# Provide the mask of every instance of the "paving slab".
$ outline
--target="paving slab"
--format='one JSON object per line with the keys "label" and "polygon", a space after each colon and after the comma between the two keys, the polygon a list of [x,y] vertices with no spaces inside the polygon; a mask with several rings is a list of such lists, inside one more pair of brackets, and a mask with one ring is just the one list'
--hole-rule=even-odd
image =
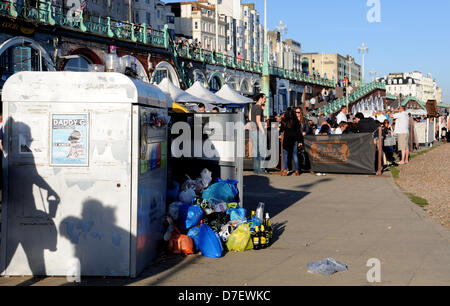
{"label": "paving slab", "polygon": [[[229,253],[220,259],[211,259],[196,255],[185,257],[168,257],[151,266],[137,279],[109,279],[83,278],[81,285],[181,286],[297,286],[301,285],[340,286],[344,285],[371,286],[366,276],[370,268],[366,265],[369,259],[376,258],[381,262],[381,286],[408,285],[450,285],[450,245],[449,232],[429,219],[423,210],[411,202],[398,188],[389,176],[376,177],[372,176],[330,175],[323,177],[306,174],[299,177],[283,177],[274,174],[256,176],[247,171],[244,181],[244,201],[247,209],[254,210],[259,202],[264,202],[274,225],[274,243],[269,249],[242,253]],[[328,257],[333,257],[347,265],[349,270],[330,276],[313,275],[307,272],[307,262],[318,262]],[[65,278],[46,278],[31,285],[66,285]],[[0,278],[0,285],[10,285],[27,284],[27,278]]]}

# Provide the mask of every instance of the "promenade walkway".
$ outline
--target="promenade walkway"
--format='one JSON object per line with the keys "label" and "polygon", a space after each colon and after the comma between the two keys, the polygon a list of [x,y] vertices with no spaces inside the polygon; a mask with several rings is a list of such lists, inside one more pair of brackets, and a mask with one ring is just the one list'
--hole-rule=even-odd
{"label": "promenade walkway", "polygon": [[[82,285],[120,285],[241,286],[356,285],[369,285],[365,276],[370,268],[366,266],[368,259],[376,258],[381,261],[381,285],[450,285],[450,240],[448,230],[425,218],[426,213],[414,204],[399,190],[388,173],[381,177],[363,176],[329,175],[325,177],[318,177],[308,174],[297,177],[281,177],[276,175],[256,176],[246,172],[244,198],[247,208],[253,209],[259,201],[265,202],[275,227],[275,241],[272,247],[265,250],[242,253],[230,253],[220,259],[209,259],[199,256],[161,258],[158,264],[149,268],[137,280],[111,279],[83,279]],[[307,272],[307,262],[318,261],[328,257],[333,257],[349,266],[349,270],[330,276],[313,275]],[[65,285],[65,278],[45,278],[35,285]],[[1,278],[0,285],[27,284],[27,278]]]}

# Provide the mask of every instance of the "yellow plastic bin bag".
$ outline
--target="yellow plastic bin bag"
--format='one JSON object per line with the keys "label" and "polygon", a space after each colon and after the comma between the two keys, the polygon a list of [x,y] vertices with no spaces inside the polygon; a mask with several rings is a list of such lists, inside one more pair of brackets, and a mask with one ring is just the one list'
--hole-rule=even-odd
{"label": "yellow plastic bin bag", "polygon": [[229,251],[244,252],[248,250],[252,250],[253,248],[253,241],[252,243],[250,228],[248,224],[241,224],[228,238],[228,240],[226,244]]}

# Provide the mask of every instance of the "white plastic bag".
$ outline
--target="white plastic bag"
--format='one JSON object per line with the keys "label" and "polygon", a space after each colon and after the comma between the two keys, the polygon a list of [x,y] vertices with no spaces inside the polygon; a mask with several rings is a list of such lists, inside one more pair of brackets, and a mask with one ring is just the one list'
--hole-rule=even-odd
{"label": "white plastic bag", "polygon": [[212,181],[212,171],[211,173],[208,169],[204,169],[201,173],[201,181],[204,189],[208,188],[210,184]]}
{"label": "white plastic bag", "polygon": [[330,275],[334,274],[335,273],[348,270],[348,266],[340,262],[333,258],[327,258],[320,262],[321,263],[315,262],[311,262],[307,264],[308,272],[313,274]]}
{"label": "white plastic bag", "polygon": [[262,223],[263,223],[264,217],[264,212],[265,204],[261,202],[258,205],[256,212],[256,216],[261,222]]}

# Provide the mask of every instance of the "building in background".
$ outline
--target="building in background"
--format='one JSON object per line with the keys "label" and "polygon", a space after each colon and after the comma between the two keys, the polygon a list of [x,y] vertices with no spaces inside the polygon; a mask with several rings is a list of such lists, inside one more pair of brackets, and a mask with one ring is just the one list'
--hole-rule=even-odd
{"label": "building in background", "polygon": [[342,80],[346,77],[353,83],[357,83],[361,82],[361,65],[357,64],[354,58],[348,55],[346,57],[336,53],[302,53],[302,69],[304,73],[308,73],[310,75],[319,75],[328,79]]}
{"label": "building in background", "polygon": [[383,78],[379,78],[378,80],[386,83],[386,93],[399,97],[413,96],[414,97],[421,101],[426,102],[430,100],[442,101],[442,90],[437,88],[437,84],[435,79],[433,79],[431,74],[424,76],[419,70],[411,73],[391,73],[387,76]]}
{"label": "building in background", "polygon": [[437,103],[442,103],[443,95],[442,88],[438,87],[437,86],[436,93],[436,99]]}
{"label": "building in background", "polygon": [[243,36],[242,44],[238,46],[237,52],[242,54],[244,59],[256,62],[262,62],[264,45],[264,27],[260,23],[260,14],[256,11],[254,3],[247,3],[245,4],[241,4],[241,21],[242,31],[240,31],[239,35]]}
{"label": "building in background", "polygon": [[[260,16],[253,3],[249,3],[241,4],[241,0],[218,0],[219,32],[219,46],[217,51],[223,52],[235,56],[240,55],[243,60],[248,60],[262,63],[264,38],[264,29],[260,22]],[[200,41],[205,49],[215,50],[215,18],[216,0],[199,0],[186,2],[168,3],[165,5],[171,7],[171,12],[174,13],[175,25],[175,35],[195,40]]]}
{"label": "building in background", "polygon": [[301,59],[302,55],[302,47],[300,43],[296,41],[291,39],[287,39],[285,42],[285,64],[286,62],[285,68],[289,70],[294,71],[299,73],[302,72],[302,63]]}
{"label": "building in background", "polygon": [[[212,50],[216,50],[216,32],[215,5],[211,4],[206,1],[199,0],[199,1],[182,2],[174,3],[167,3],[166,6],[170,7],[173,14],[174,14],[175,36],[182,37],[201,43],[201,47],[205,49]],[[219,14],[218,23],[219,27],[218,36],[219,37],[218,48],[219,49],[215,51],[224,52],[227,50],[226,41],[226,27],[227,25],[225,16]]]}

